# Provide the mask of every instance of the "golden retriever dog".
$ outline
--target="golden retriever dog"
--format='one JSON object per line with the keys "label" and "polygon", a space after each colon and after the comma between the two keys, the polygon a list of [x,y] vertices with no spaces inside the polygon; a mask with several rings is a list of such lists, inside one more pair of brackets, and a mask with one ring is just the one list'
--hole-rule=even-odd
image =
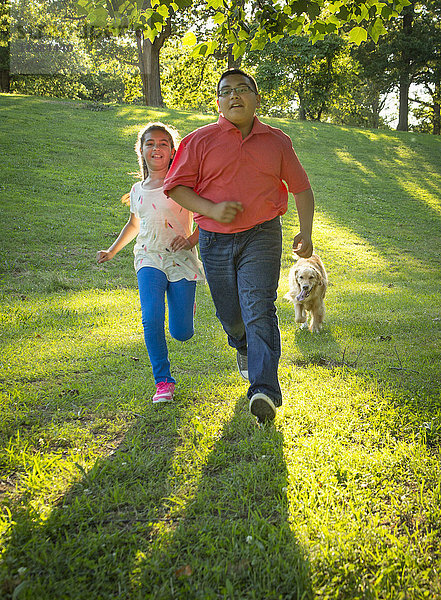
{"label": "golden retriever dog", "polygon": [[302,323],[304,328],[308,328],[307,313],[312,317],[309,326],[310,332],[319,332],[321,328],[325,313],[324,297],[326,293],[328,282],[326,271],[324,266],[319,256],[314,254],[308,259],[300,258],[291,268],[289,274],[289,291],[284,297],[294,304],[295,312],[295,319],[296,323]]}

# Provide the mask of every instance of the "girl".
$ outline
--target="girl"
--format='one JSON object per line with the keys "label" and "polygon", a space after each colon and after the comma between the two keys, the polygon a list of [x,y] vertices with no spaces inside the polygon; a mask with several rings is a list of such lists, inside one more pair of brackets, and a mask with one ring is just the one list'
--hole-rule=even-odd
{"label": "girl", "polygon": [[169,318],[169,330],[172,337],[181,341],[189,340],[195,331],[193,323],[196,282],[204,279],[203,270],[195,249],[199,236],[198,228],[191,234],[192,214],[163,194],[163,182],[176,150],[177,132],[161,123],[151,123],[139,132],[135,149],[137,153],[143,180],[134,184],[130,193],[130,218],[113,244],[106,250],[97,252],[97,261],[101,264],[111,259],[124,247],[137,236],[134,248],[134,266],[137,274],[145,341],[151,363],[157,391],[153,397],[153,403],[172,401],[176,381],[171,375],[164,329],[165,319],[165,294],[167,295]]}

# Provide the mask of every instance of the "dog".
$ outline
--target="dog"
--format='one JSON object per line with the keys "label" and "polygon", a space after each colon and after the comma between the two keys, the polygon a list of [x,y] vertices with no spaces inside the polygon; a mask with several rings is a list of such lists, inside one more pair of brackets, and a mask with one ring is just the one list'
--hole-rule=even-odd
{"label": "dog", "polygon": [[295,312],[295,319],[296,323],[302,323],[304,328],[308,327],[307,312],[312,317],[309,326],[310,332],[318,332],[321,330],[323,321],[325,314],[325,307],[324,300],[328,284],[327,274],[324,266],[319,256],[314,254],[308,259],[300,258],[291,268],[289,274],[289,292],[283,297],[294,304]]}

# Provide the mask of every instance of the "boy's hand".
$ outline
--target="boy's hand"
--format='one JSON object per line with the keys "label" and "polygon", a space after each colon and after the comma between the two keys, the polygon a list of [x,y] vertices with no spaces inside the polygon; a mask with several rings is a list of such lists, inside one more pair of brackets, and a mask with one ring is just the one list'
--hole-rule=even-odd
{"label": "boy's hand", "polygon": [[295,237],[293,243],[293,250],[299,257],[304,258],[308,258],[312,255],[313,251],[313,244],[310,236],[308,236],[300,232]]}
{"label": "boy's hand", "polygon": [[170,245],[170,249],[174,252],[175,252],[182,249],[189,249],[192,247],[190,241],[186,238],[184,236],[178,235],[172,241]]}
{"label": "boy's hand", "polygon": [[219,203],[212,203],[212,207],[210,207],[210,214],[205,215],[210,218],[221,223],[228,223],[232,222],[235,218],[238,211],[243,212],[243,207],[241,203],[237,202],[223,202]]}

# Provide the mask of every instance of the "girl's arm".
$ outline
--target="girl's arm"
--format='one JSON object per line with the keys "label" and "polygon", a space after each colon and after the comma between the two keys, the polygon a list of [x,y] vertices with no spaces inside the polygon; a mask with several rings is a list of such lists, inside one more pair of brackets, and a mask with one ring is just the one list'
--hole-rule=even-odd
{"label": "girl's arm", "polygon": [[135,213],[130,213],[130,217],[126,224],[113,244],[106,250],[97,251],[96,259],[99,264],[110,260],[123,248],[138,235],[140,227],[140,219],[133,214]]}
{"label": "girl's arm", "polygon": [[198,243],[199,237],[199,228],[197,225],[192,234],[187,238],[180,236],[176,236],[173,240],[170,245],[171,251],[175,252],[182,249],[191,249]]}

